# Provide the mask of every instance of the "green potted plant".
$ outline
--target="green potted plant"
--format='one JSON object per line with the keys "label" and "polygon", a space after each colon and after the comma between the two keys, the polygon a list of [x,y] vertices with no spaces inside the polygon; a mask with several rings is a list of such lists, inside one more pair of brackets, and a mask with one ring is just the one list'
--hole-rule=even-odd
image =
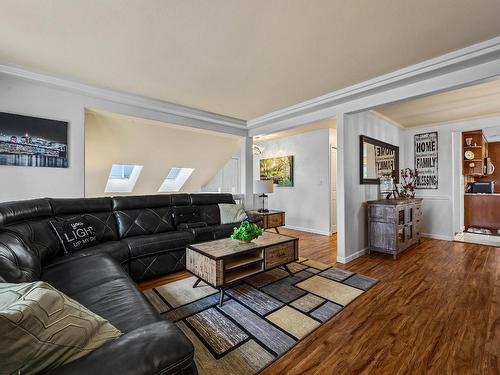
{"label": "green potted plant", "polygon": [[263,229],[257,225],[244,220],[239,226],[234,228],[231,237],[232,239],[241,241],[242,242],[250,243],[254,239],[258,237],[263,234]]}

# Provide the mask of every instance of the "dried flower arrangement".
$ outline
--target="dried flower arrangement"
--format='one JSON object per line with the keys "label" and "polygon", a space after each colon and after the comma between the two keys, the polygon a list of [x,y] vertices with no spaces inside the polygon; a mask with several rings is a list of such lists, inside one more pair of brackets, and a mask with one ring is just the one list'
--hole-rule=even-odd
{"label": "dried flower arrangement", "polygon": [[415,191],[416,181],[418,174],[417,169],[414,170],[409,168],[401,169],[400,176],[401,174],[401,179],[399,193],[400,198],[415,198]]}

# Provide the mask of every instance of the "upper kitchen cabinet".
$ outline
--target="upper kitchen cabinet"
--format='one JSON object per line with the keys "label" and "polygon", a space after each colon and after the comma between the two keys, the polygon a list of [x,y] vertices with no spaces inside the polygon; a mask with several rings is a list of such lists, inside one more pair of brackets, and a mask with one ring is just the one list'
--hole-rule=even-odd
{"label": "upper kitchen cabinet", "polygon": [[482,130],[478,130],[474,131],[462,132],[462,155],[463,163],[462,174],[466,176],[482,176],[486,174],[485,167],[487,162],[486,159],[488,156],[488,144],[483,134]]}

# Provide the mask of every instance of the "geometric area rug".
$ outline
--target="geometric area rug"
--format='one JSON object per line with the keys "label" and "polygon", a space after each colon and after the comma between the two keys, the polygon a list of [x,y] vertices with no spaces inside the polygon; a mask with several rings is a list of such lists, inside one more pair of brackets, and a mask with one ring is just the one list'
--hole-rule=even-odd
{"label": "geometric area rug", "polygon": [[196,288],[192,288],[196,278],[194,276],[144,291],[145,295],[165,319],[172,321],[186,334],[195,347],[195,361],[200,375],[209,374],[255,374],[291,349],[298,342],[341,311],[347,305],[377,283],[375,279],[301,257],[297,262],[287,265],[294,275],[290,275],[284,269],[278,268],[250,277],[226,291],[223,306],[218,306],[219,295],[217,290],[202,282]]}

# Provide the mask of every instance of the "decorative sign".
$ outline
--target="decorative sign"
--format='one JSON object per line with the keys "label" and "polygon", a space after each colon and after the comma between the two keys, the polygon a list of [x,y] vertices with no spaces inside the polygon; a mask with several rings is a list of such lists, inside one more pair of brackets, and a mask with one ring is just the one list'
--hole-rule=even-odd
{"label": "decorative sign", "polygon": [[432,132],[430,133],[416,134],[414,137],[414,158],[415,156],[414,166],[418,174],[416,182],[416,189],[438,189],[438,132]]}
{"label": "decorative sign", "polygon": [[374,146],[375,153],[375,157],[376,175],[378,179],[384,176],[392,176],[393,172],[395,169],[395,150],[380,146]]}

